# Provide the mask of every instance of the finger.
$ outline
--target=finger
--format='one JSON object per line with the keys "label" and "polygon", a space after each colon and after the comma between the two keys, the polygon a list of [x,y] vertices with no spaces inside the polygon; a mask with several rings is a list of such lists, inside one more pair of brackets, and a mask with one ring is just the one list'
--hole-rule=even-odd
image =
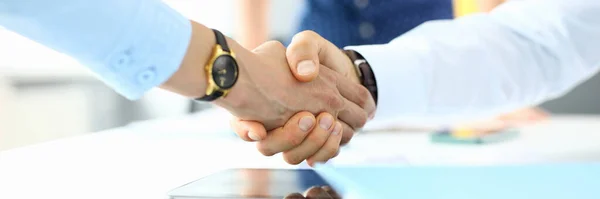
{"label": "finger", "polygon": [[236,117],[235,117],[230,120],[230,125],[235,133],[241,138],[246,141],[252,142],[255,141],[259,141],[263,139],[267,136],[267,132],[262,123],[257,122],[253,121],[248,121],[242,120]]}
{"label": "finger", "polygon": [[334,158],[338,156],[340,152],[340,151],[339,149],[333,157]]}
{"label": "finger", "polygon": [[286,124],[282,127],[269,131],[269,135],[264,139],[257,143],[257,148],[263,155],[270,156],[280,152],[286,151],[292,148],[297,146],[302,143],[305,138],[309,132],[313,131],[316,121],[316,120],[313,114],[309,112],[304,111],[296,114],[290,118]]}
{"label": "finger", "polygon": [[[324,65],[337,72],[347,72],[348,66],[352,67],[352,64],[350,60],[338,47],[315,32],[308,30],[309,31],[304,31],[295,35],[288,47],[292,52],[287,53],[290,65],[296,65],[297,62],[311,58],[318,65]],[[294,50],[299,50],[300,53],[295,53]],[[308,53],[306,54],[302,54],[303,50]],[[304,50],[306,48],[313,48],[310,50]]]}
{"label": "finger", "polygon": [[315,186],[308,189],[305,193],[306,198],[309,199],[328,199],[332,198],[326,191],[319,187],[317,187]]}
{"label": "finger", "polygon": [[344,104],[344,108],[338,112],[338,119],[344,122],[349,125],[352,129],[358,129],[363,127],[366,123],[368,119],[368,117],[367,112],[366,112],[361,108],[357,105],[351,102],[346,99],[344,99],[345,103]]}
{"label": "finger", "polygon": [[318,74],[319,67],[320,63],[319,58],[319,54],[321,50],[321,46],[318,34],[312,31],[304,31],[294,35],[286,51],[286,55],[290,69],[295,77],[300,81],[307,82],[313,80]]}
{"label": "finger", "polygon": [[338,195],[331,187],[327,186],[322,186],[321,189],[322,189],[328,193],[332,198],[336,199],[340,199],[342,197]]}
{"label": "finger", "polygon": [[317,66],[323,65],[335,71],[340,72],[344,75],[349,71],[347,67],[352,67],[352,63],[345,54],[332,43],[322,37],[313,31],[308,30],[297,34],[293,37],[291,42],[286,51],[286,56],[291,70],[295,77],[300,81],[310,81],[315,78],[318,74],[319,67]]}
{"label": "finger", "polygon": [[325,144],[328,138],[333,130],[335,126],[335,118],[330,114],[325,112],[318,115],[317,118],[318,125],[313,130],[300,145],[287,151],[284,151],[283,155],[284,159],[287,163],[295,165],[300,163],[314,154]]}
{"label": "finger", "polygon": [[353,82],[347,78],[340,78],[337,82],[337,87],[341,95],[350,101],[356,104],[360,107],[364,109],[368,113],[375,113],[376,105],[373,97],[367,88],[362,85]]}
{"label": "finger", "polygon": [[307,159],[307,163],[312,167],[316,163],[323,163],[334,157],[338,150],[340,145],[340,143],[342,136],[342,132],[343,128],[341,123],[336,121],[336,125],[333,130],[331,134],[328,138],[324,145],[313,155]]}
{"label": "finger", "polygon": [[341,122],[343,127],[343,132],[340,144],[342,146],[348,143],[352,138],[356,131],[347,124],[343,122]]}
{"label": "finger", "polygon": [[305,198],[302,194],[298,193],[293,193],[288,195],[283,199],[305,199]]}
{"label": "finger", "polygon": [[[376,105],[373,97],[367,88],[362,85],[353,82],[349,79],[338,75],[337,82],[337,88],[342,96],[348,100],[362,109],[367,113],[367,119],[372,119],[376,110]],[[355,128],[357,126],[351,125]],[[364,124],[359,126],[362,127]]]}

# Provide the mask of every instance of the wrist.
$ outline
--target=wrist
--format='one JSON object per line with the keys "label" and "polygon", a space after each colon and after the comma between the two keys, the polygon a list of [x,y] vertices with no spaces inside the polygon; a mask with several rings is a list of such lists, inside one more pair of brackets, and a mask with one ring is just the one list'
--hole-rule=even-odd
{"label": "wrist", "polygon": [[235,57],[238,67],[238,74],[236,83],[231,88],[226,96],[221,97],[213,101],[214,104],[225,108],[231,111],[235,110],[239,110],[240,108],[245,106],[246,102],[248,101],[246,97],[250,91],[253,83],[250,81],[249,76],[247,70],[248,63],[252,63],[253,53],[248,50],[241,45],[236,41],[228,37],[225,37],[231,51],[235,53]]}
{"label": "wrist", "polygon": [[198,23],[191,21],[192,27],[192,35],[184,58],[178,70],[164,84],[160,86],[162,88],[189,98],[196,98],[205,95],[207,83],[206,73],[204,67],[210,58],[216,40],[212,31],[208,28]]}
{"label": "wrist", "polygon": [[[196,99],[206,95],[209,79],[208,79],[205,67],[212,58],[213,50],[217,42],[215,36],[214,32],[210,29],[198,23],[192,21],[192,36],[185,56],[179,68],[175,74],[160,87],[162,88],[189,98]],[[236,42],[233,39],[226,37],[227,44],[235,56],[238,63],[238,79],[227,96],[216,99],[213,103],[230,110],[243,106],[246,100],[242,91],[247,90],[241,87],[247,87],[248,77],[244,66],[248,59],[251,58],[251,53]]]}

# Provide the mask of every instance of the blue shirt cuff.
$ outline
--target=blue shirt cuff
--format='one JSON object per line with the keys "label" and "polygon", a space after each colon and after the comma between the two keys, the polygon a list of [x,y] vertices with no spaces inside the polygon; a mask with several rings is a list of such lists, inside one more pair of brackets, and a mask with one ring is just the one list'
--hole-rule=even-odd
{"label": "blue shirt cuff", "polygon": [[106,0],[98,1],[76,0],[58,0],[54,1],[40,0],[33,0],[21,1],[0,1],[0,25],[19,34],[55,50],[73,57],[83,65],[91,70],[103,81],[124,96],[130,99],[140,98],[145,92],[163,83],[177,71],[185,55],[191,36],[191,25],[190,21],[159,0]]}
{"label": "blue shirt cuff", "polygon": [[178,69],[185,55],[191,36],[191,25],[189,20],[162,3],[142,3],[137,15],[126,27],[126,32],[113,50],[104,62],[105,67],[100,67],[101,71],[106,70],[106,72],[100,72],[101,78],[118,92],[129,99],[135,99],[139,98],[147,91],[167,81]]}

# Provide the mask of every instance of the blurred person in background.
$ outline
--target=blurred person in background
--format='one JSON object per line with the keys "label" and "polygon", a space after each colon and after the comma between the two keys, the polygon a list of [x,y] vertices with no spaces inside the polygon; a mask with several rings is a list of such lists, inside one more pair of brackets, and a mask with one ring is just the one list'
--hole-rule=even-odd
{"label": "blurred person in background", "polygon": [[[452,0],[406,0],[400,1],[378,0],[305,0],[300,21],[289,23],[296,23],[295,33],[305,30],[313,30],[340,48],[351,45],[384,44],[426,21],[440,19],[452,19],[454,15]],[[242,46],[251,49],[261,44],[269,39],[269,24],[271,0],[238,0],[239,11],[238,40]]]}

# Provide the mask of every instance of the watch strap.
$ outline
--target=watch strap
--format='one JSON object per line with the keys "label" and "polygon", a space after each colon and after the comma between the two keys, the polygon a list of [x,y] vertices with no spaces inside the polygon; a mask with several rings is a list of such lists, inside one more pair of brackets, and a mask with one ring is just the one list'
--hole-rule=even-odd
{"label": "watch strap", "polygon": [[219,31],[215,29],[212,29],[215,35],[216,41],[217,44],[221,46],[222,50],[226,52],[230,52],[230,50],[227,43],[225,36]]}
{"label": "watch strap", "polygon": [[359,53],[353,50],[344,50],[344,53],[349,57],[358,73],[359,78],[360,82],[371,94],[371,95],[377,105],[378,99],[378,92],[376,79],[373,71],[370,65],[363,56]]}
{"label": "watch strap", "polygon": [[224,92],[220,91],[216,91],[209,95],[206,95],[202,97],[195,99],[198,101],[213,101],[219,98],[224,95]]}

